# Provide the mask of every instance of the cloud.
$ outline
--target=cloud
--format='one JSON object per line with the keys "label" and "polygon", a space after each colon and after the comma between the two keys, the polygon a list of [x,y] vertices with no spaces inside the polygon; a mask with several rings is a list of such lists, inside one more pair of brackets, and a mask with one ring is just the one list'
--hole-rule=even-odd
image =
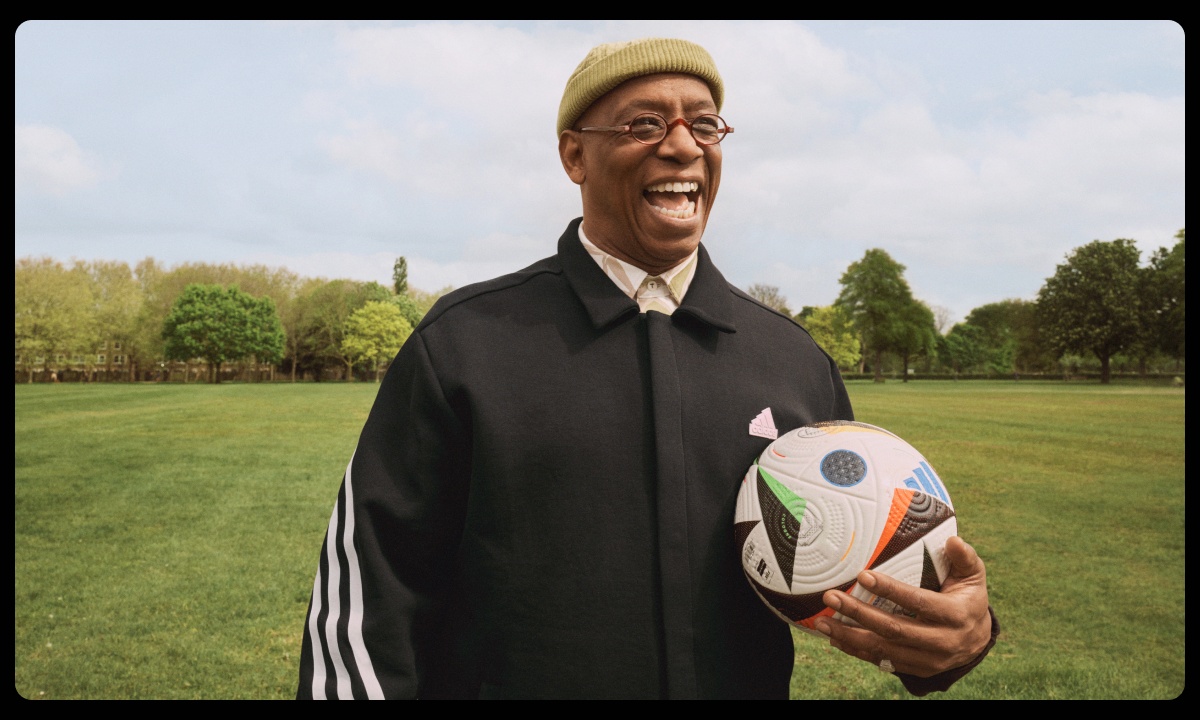
{"label": "cloud", "polygon": [[[964,132],[938,125],[921,105],[888,103],[866,108],[848,137],[826,136],[822,146],[757,160],[739,177],[726,175],[721,192],[779,210],[778,228],[801,223],[810,234],[838,239],[896,243],[956,261],[983,261],[1002,242],[1011,248],[1034,253],[1047,239],[1044,234],[1085,215],[1115,223],[1152,213],[1173,212],[1172,204],[1181,198],[1184,174],[1182,98],[1164,99],[1132,94],[1121,96],[1062,97],[1050,104],[1044,99],[1033,102],[1020,128],[982,128]],[[1148,207],[1147,198],[1162,197],[1165,207]]]}
{"label": "cloud", "polygon": [[380,175],[394,182],[402,182],[414,176],[412,172],[406,172],[406,164],[404,160],[404,147],[400,137],[394,132],[373,121],[349,121],[343,134],[325,138],[319,141],[333,160],[359,170]]}
{"label": "cloud", "polygon": [[76,189],[90,187],[97,183],[101,174],[95,161],[86,155],[72,136],[59,128],[49,126],[15,124],[15,187],[17,192],[28,189],[59,196]]}
{"label": "cloud", "polygon": [[565,78],[563,69],[577,64],[587,43],[576,31],[546,27],[529,32],[516,29],[474,24],[426,23],[403,27],[342,28],[335,40],[344,57],[345,71],[351,83],[385,89],[415,91],[422,106],[451,115],[492,137],[525,138],[540,131],[554,143],[554,114],[546,112],[548,103],[556,108]]}
{"label": "cloud", "polygon": [[[343,27],[335,35],[344,81],[340,90],[343,111],[338,123],[328,129],[318,143],[333,163],[388,184],[415,224],[434,225],[439,221],[416,219],[457,204],[459,215],[452,224],[466,224],[468,235],[496,231],[556,235],[566,220],[578,214],[578,193],[564,175],[557,154],[554,119],[566,74],[592,42],[570,28],[539,26],[525,30],[474,24],[423,23],[404,27]],[[315,113],[330,105],[328,94],[311,98]],[[452,241],[463,242],[462,233]]]}

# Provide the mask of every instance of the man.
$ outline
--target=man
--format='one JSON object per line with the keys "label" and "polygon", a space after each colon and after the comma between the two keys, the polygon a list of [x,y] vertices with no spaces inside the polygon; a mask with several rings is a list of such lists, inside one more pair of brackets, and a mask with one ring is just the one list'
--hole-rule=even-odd
{"label": "man", "polygon": [[[560,156],[566,173],[581,189],[584,217],[569,224],[554,255],[519,272],[448,294],[425,317],[390,367],[347,470],[325,541],[306,624],[298,697],[548,698],[787,698],[793,658],[790,630],[760,603],[743,576],[731,533],[734,506],[742,474],[771,440],[748,432],[749,422],[768,407],[781,431],[820,420],[853,418],[837,368],[798,325],[726,283],[699,243],[721,181],[721,141],[731,130],[719,116],[724,86],[709,54],[689,41],[651,39],[595,47],[567,82],[558,119]],[[876,573],[860,580],[916,612],[913,618],[885,615],[835,591],[826,600],[865,627],[852,628],[830,619],[819,624],[836,648],[896,671],[914,693],[945,688],[984,656],[994,626],[988,612],[983,564],[957,539],[946,551],[954,566],[943,595],[903,587]]]}

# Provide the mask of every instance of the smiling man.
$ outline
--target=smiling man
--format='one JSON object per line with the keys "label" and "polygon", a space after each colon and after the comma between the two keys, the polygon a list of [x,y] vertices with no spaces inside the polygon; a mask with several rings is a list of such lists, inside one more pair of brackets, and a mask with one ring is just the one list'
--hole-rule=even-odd
{"label": "smiling man", "polygon": [[[773,434],[815,421],[853,418],[837,368],[801,327],[725,282],[700,242],[721,181],[722,142],[734,131],[720,115],[724,85],[708,52],[691,42],[672,39],[648,39],[595,47],[567,81],[558,116],[559,150],[564,170],[580,189],[584,215],[568,224],[555,255],[511,275],[460,289],[442,298],[414,331],[389,370],[344,476],[320,557],[304,634],[298,697],[549,698],[787,698],[794,653],[789,628],[766,609],[744,579],[733,539],[733,512],[741,478]],[[903,587],[876,573],[859,579],[913,612],[912,618],[886,615],[839,592],[826,598],[864,626],[856,629],[831,620],[822,626],[834,647],[897,673],[915,694],[945,688],[981,660],[998,629],[988,611],[983,564],[969,547],[955,539],[946,551],[953,568],[942,594]]]}

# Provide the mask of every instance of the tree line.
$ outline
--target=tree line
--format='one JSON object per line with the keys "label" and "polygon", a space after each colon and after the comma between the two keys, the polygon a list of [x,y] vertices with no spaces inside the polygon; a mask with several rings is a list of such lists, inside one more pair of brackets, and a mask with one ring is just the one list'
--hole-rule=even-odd
{"label": "tree line", "polygon": [[1151,365],[1182,373],[1185,358],[1184,229],[1179,230],[1173,247],[1157,249],[1143,266],[1134,240],[1095,241],[1074,249],[1046,281],[1034,301],[1011,299],[974,308],[963,321],[947,329],[935,309],[913,296],[903,274],[906,268],[880,249],[867,250],[863,258],[851,264],[840,279],[842,289],[831,307],[805,307],[794,315],[776,286],[760,284],[748,288],[753,297],[797,319],[844,371],[871,372],[878,382],[890,368],[906,379],[918,364],[923,372],[1017,377],[1021,374],[1072,374],[1095,365],[1102,383],[1110,383],[1114,362],[1145,374]]}
{"label": "tree line", "polygon": [[[19,380],[47,379],[54,368],[69,368],[76,379],[169,380],[168,363],[183,363],[185,381],[201,365],[212,382],[221,379],[223,366],[235,363],[250,378],[249,368],[268,368],[292,380],[378,376],[442,291],[430,293],[408,287],[406,258],[396,258],[392,286],[343,279],[303,278],[287,270],[255,265],[188,263],[167,269],[150,257],[131,267],[121,261],[76,261],[69,267],[49,258],[23,258],[16,261],[16,362]],[[839,296],[831,306],[806,306],[794,315],[776,286],[753,284],[748,293],[801,323],[845,372],[870,373],[880,382],[889,371],[907,379],[911,371],[965,375],[1070,374],[1095,365],[1103,383],[1109,383],[1114,362],[1144,372],[1151,366],[1182,372],[1184,360],[1184,230],[1179,230],[1174,247],[1156,249],[1144,266],[1133,240],[1094,241],[1071,251],[1032,301],[1010,299],[973,308],[965,320],[946,329],[945,313],[914,297],[904,277],[905,268],[881,249],[870,249],[841,275]]]}
{"label": "tree line", "polygon": [[397,258],[390,288],[375,282],[302,277],[288,270],[257,265],[186,263],[168,269],[150,257],[132,267],[121,261],[75,261],[69,266],[48,257],[17,259],[15,281],[16,377],[26,382],[57,377],[84,380],[167,380],[182,363],[184,380],[203,370],[209,381],[218,381],[231,364],[243,378],[255,377],[251,369],[266,367],[288,379],[352,379],[357,375],[376,376],[442,293],[408,288],[406,259]]}

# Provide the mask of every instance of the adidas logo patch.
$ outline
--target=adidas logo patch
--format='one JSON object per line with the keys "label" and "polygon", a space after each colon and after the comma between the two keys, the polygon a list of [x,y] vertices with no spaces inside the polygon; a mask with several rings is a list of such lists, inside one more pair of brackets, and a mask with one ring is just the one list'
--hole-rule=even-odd
{"label": "adidas logo patch", "polygon": [[778,431],[773,421],[773,417],[770,409],[768,406],[758,414],[749,424],[749,435],[773,440],[778,438]]}

